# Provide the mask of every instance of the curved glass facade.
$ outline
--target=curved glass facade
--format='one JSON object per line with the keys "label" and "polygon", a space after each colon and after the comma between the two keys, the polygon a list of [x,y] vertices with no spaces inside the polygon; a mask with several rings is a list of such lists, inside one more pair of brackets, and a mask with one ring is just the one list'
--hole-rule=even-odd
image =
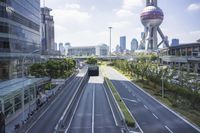
{"label": "curved glass facade", "polygon": [[[40,16],[41,18],[40,11],[40,0],[0,0],[0,81],[3,80],[16,78],[22,76],[22,61],[23,57],[24,57],[36,50],[40,49],[40,25],[41,21]],[[31,58],[26,58],[28,61],[25,61],[26,64],[28,64],[27,62],[31,63],[33,60],[32,54]]]}
{"label": "curved glass facade", "polygon": [[28,53],[40,48],[40,4],[39,0],[3,0],[0,3],[0,52],[9,52],[7,51],[13,52]]}

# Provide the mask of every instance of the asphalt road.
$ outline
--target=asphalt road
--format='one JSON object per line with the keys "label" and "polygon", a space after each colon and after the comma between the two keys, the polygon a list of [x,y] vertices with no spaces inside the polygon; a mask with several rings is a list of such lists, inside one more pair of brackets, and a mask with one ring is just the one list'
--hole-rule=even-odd
{"label": "asphalt road", "polygon": [[163,106],[158,102],[138,88],[130,82],[120,74],[111,68],[107,67],[104,71],[111,80],[114,85],[125,103],[137,121],[140,127],[144,133],[199,133],[199,130],[193,127],[182,119],[173,113]]}
{"label": "asphalt road", "polygon": [[75,109],[75,114],[72,119],[68,133],[118,133],[122,132],[120,130],[115,124],[114,118],[112,114],[111,109],[109,105],[103,85],[103,78],[101,77],[91,77],[85,87],[81,98],[76,110]]}
{"label": "asphalt road", "polygon": [[85,69],[84,69],[76,76],[74,80],[73,80],[68,84],[66,85],[62,91],[51,104],[38,119],[27,131],[29,133],[53,133],[56,125],[57,125],[58,122],[68,104],[73,94],[76,90],[82,78],[82,76],[85,71]]}

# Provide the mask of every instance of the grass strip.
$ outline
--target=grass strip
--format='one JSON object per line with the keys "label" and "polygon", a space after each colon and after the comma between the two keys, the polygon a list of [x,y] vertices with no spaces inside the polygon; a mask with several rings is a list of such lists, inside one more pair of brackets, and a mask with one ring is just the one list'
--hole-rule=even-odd
{"label": "grass strip", "polygon": [[125,121],[128,127],[135,127],[135,121],[134,119],[128,110],[128,109],[122,100],[120,96],[116,90],[116,89],[112,83],[109,79],[105,77],[105,81],[107,85],[108,85],[112,92],[121,110],[125,118]]}

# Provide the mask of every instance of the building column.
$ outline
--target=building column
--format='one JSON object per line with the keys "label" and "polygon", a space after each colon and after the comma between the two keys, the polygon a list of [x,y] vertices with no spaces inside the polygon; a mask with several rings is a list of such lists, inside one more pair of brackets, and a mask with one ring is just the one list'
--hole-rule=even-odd
{"label": "building column", "polygon": [[194,70],[195,73],[198,73],[198,63],[195,63]]}
{"label": "building column", "polygon": [[0,99],[1,103],[2,112],[5,114],[4,101],[3,99]]}
{"label": "building column", "polygon": [[187,66],[187,72],[190,72],[190,63],[188,63]]}
{"label": "building column", "polygon": [[14,96],[13,94],[11,101],[12,99],[12,103],[13,115],[15,112],[15,103]]}

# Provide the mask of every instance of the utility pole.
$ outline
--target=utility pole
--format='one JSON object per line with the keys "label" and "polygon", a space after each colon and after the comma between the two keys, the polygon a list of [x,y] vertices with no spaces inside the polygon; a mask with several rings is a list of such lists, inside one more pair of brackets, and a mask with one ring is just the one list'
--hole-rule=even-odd
{"label": "utility pole", "polygon": [[109,53],[110,59],[110,64],[111,62],[111,33],[112,27],[108,27],[110,31],[110,53],[109,51],[110,55]]}

